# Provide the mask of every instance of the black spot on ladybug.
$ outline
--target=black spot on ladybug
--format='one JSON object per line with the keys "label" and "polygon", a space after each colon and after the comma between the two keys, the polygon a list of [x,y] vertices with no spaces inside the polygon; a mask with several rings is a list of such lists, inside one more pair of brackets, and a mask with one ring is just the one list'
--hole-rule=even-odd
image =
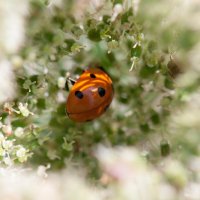
{"label": "black spot on ladybug", "polygon": [[108,108],[109,108],[110,104],[108,105],[106,105],[104,109],[105,112]]}
{"label": "black spot on ladybug", "polygon": [[105,96],[106,91],[105,90],[104,88],[100,87],[98,88],[98,92],[100,96],[101,97]]}
{"label": "black spot on ladybug", "polygon": [[97,77],[93,74],[90,74],[91,79],[92,78],[96,78]]}
{"label": "black spot on ladybug", "polygon": [[76,91],[75,94],[76,97],[80,99],[84,98],[83,97],[83,93],[80,91]]}

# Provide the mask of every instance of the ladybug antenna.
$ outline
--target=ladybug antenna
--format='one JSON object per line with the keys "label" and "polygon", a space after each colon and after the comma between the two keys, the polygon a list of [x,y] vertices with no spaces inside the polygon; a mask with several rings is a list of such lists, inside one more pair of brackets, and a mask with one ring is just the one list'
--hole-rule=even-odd
{"label": "ladybug antenna", "polygon": [[69,77],[66,79],[73,85],[77,82],[73,79]]}
{"label": "ladybug antenna", "polygon": [[66,79],[65,86],[65,90],[68,91],[69,91],[68,79],[67,81]]}
{"label": "ladybug antenna", "polygon": [[66,80],[65,85],[66,92],[67,91],[69,91],[69,83],[70,81],[71,85],[73,85],[77,82],[76,81],[68,77]]}

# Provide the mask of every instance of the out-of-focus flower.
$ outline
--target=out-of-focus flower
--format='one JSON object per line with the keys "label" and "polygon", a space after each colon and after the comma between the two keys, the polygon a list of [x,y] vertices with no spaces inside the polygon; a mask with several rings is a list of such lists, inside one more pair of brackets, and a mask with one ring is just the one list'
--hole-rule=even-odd
{"label": "out-of-focus flower", "polygon": [[137,13],[139,8],[140,0],[133,0],[133,8],[135,13]]}
{"label": "out-of-focus flower", "polygon": [[170,161],[165,163],[164,171],[166,175],[166,176],[170,182],[176,186],[176,187],[181,188],[185,187],[185,184],[186,186],[188,180],[187,175],[187,173],[185,169],[182,165],[182,164],[178,162],[173,160],[168,160]]}
{"label": "out-of-focus flower", "polygon": [[[170,9],[171,9],[166,18],[165,23],[168,24],[181,23],[187,26],[192,29],[197,30],[199,30],[200,27],[199,16],[200,1],[196,0],[191,1],[189,0],[183,0],[185,1],[179,0],[175,0],[177,1],[170,1],[170,4],[169,1],[165,1],[165,3],[169,5]],[[179,12],[181,8],[182,12]],[[192,22],[194,23],[191,23]]]}
{"label": "out-of-focus flower", "polygon": [[74,4],[74,8],[73,10],[74,16],[75,18],[80,20],[84,16],[86,12],[93,13],[93,14],[99,10],[104,4],[105,0],[76,0]]}
{"label": "out-of-focus flower", "polygon": [[[101,165],[104,172],[102,181],[107,181],[108,187],[112,188],[113,195],[111,199],[116,199],[115,192],[113,191],[117,191],[117,195],[118,199],[127,200],[137,199],[150,200],[158,199],[161,200],[170,200],[176,198],[176,190],[171,186],[162,180],[159,171],[154,170],[145,160],[139,152],[133,148],[120,147],[113,149],[100,146],[96,153],[97,158],[100,162]],[[143,191],[145,187],[145,193]],[[106,177],[105,175],[110,176]]]}
{"label": "out-of-focus flower", "polygon": [[115,21],[115,20],[119,14],[123,11],[123,8],[121,4],[116,4],[113,9],[113,13],[111,19],[112,22]]}
{"label": "out-of-focus flower", "polygon": [[177,194],[176,193],[176,188],[175,188],[171,185],[163,183],[164,184],[161,184],[157,194],[157,198],[155,199],[164,200],[169,200],[176,199]]}
{"label": "out-of-focus flower", "polygon": [[[200,125],[200,97],[199,93],[194,92],[196,93],[188,95],[187,94],[184,98],[184,100],[186,103],[182,109],[177,109],[177,110],[172,117],[172,121],[173,125],[175,122],[177,125],[181,125],[183,127],[199,127]],[[195,137],[195,135],[190,135],[190,137]]]}
{"label": "out-of-focus flower", "polygon": [[46,5],[48,5],[48,7],[55,7],[53,6],[58,7],[62,7],[63,0],[46,0]]}
{"label": "out-of-focus flower", "polygon": [[188,61],[189,59],[191,69],[196,73],[197,71],[198,73],[196,74],[200,75],[198,74],[200,71],[200,59],[199,55],[200,49],[200,43],[196,43],[198,44],[193,48],[192,49],[192,50],[188,52]]}
{"label": "out-of-focus flower", "polygon": [[22,44],[24,40],[25,24],[25,16],[27,15],[28,7],[28,1],[24,0],[10,0],[8,1],[1,1],[0,4],[0,55],[6,53],[14,53],[19,49]]}
{"label": "out-of-focus flower", "polygon": [[23,61],[22,57],[21,57],[17,55],[16,55],[11,58],[11,62],[13,66],[14,69],[16,70],[22,67],[23,63]]}
{"label": "out-of-focus flower", "polygon": [[[0,199],[9,199],[15,200],[20,199],[24,199],[37,200],[41,200],[46,199],[50,200],[61,199],[67,199],[72,200],[70,199],[93,200],[101,200],[105,199],[103,195],[99,189],[89,185],[84,179],[83,176],[77,176],[76,174],[69,171],[60,172],[56,174],[49,173],[48,176],[37,176],[35,172],[31,173],[24,170],[9,168],[11,169],[0,169],[0,184],[1,186]],[[50,166],[44,167],[41,171],[48,169],[46,168]]]}
{"label": "out-of-focus flower", "polygon": [[139,6],[140,0],[124,0],[123,3],[123,8],[126,10],[130,9],[131,8],[132,8],[135,14],[136,14],[139,8]]}
{"label": "out-of-focus flower", "polygon": [[16,87],[14,83],[14,76],[11,63],[5,59],[6,55],[11,53],[15,53],[18,51],[22,44],[24,40],[25,24],[25,17],[27,14],[28,5],[28,1],[24,0],[10,0],[8,1],[1,1],[0,4],[0,103],[6,101],[10,100],[14,98],[16,93]]}
{"label": "out-of-focus flower", "polygon": [[46,171],[50,168],[50,164],[49,164],[46,166],[40,165],[37,170],[37,174],[39,177],[46,178],[48,177],[48,175]]}
{"label": "out-of-focus flower", "polygon": [[102,146],[99,146],[98,151],[97,149],[96,155],[100,162],[104,170],[112,177],[120,180],[123,179],[127,179],[134,175],[136,171],[143,171],[146,166],[145,167],[145,162],[139,154],[133,150],[132,151],[128,149],[121,147],[118,148],[113,151]]}
{"label": "out-of-focus flower", "polygon": [[182,198],[180,199],[195,200],[199,200],[200,194],[200,188],[199,190],[200,186],[200,183],[191,182],[183,191],[182,194]]}

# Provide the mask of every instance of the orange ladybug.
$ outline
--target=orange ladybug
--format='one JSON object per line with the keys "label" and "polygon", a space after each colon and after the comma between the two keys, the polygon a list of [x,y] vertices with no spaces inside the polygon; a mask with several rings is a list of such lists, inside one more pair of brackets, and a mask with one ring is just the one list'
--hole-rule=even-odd
{"label": "orange ladybug", "polygon": [[69,117],[71,119],[77,122],[83,122],[90,121],[98,117],[104,113],[108,108],[111,103],[113,98],[114,92],[111,79],[105,71],[100,67],[98,68],[90,68],[84,71],[81,75],[76,82],[71,81],[73,85],[67,99],[66,106],[66,110]]}

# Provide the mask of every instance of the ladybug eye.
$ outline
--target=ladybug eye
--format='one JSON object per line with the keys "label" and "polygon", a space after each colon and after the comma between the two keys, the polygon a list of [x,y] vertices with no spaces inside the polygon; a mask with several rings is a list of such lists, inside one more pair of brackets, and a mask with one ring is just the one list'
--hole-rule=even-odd
{"label": "ladybug eye", "polygon": [[102,97],[104,96],[106,92],[104,88],[100,87],[98,88],[98,92],[101,98]]}
{"label": "ladybug eye", "polygon": [[83,97],[83,93],[80,91],[76,91],[75,93],[76,94],[74,95],[80,99],[84,98]]}
{"label": "ladybug eye", "polygon": [[91,79],[92,78],[96,78],[97,77],[93,74],[90,74]]}

